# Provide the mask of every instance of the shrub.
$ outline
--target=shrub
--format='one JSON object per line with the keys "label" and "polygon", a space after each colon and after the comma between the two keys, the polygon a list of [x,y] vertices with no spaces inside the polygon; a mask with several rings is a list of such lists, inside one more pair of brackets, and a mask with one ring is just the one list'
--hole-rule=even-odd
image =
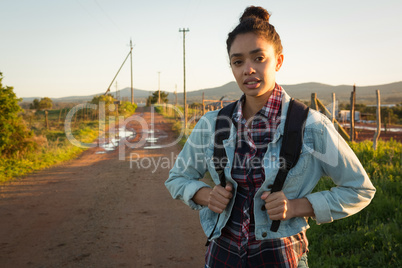
{"label": "shrub", "polygon": [[0,71],[0,145],[0,155],[8,157],[23,154],[33,150],[37,146],[32,138],[33,136],[32,132],[27,129],[20,114],[22,110],[18,104],[21,99],[18,99],[16,95],[13,91],[13,87],[3,86],[2,83],[3,76]]}

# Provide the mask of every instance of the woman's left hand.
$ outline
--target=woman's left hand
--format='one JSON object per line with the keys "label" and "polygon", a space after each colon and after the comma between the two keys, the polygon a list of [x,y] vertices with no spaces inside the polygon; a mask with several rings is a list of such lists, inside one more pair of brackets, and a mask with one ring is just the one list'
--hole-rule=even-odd
{"label": "woman's left hand", "polygon": [[265,201],[265,207],[269,216],[270,220],[287,220],[293,217],[292,214],[291,216],[292,212],[291,204],[283,192],[284,191],[281,191],[277,192],[273,192],[275,193],[268,192],[264,192],[261,197],[261,199]]}

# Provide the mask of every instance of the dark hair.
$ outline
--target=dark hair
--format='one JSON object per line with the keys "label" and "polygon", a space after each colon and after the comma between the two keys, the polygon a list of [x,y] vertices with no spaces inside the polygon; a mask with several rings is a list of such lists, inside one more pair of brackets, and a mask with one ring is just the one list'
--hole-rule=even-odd
{"label": "dark hair", "polygon": [[280,36],[276,31],[274,26],[269,23],[270,15],[267,10],[261,7],[250,6],[245,9],[243,14],[239,20],[240,22],[234,30],[228,34],[228,37],[226,42],[227,46],[227,52],[229,53],[231,47],[233,42],[238,34],[243,34],[251,32],[256,34],[264,38],[274,46],[275,52],[278,55],[282,53],[283,48],[281,42]]}

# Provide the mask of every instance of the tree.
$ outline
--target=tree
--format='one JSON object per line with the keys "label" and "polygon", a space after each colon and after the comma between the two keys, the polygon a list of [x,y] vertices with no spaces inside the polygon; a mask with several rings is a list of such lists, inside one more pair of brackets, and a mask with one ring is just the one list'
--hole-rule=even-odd
{"label": "tree", "polygon": [[106,94],[108,95],[101,95],[93,97],[93,98],[90,103],[99,105],[100,102],[104,102],[106,105],[109,104],[113,104],[115,100],[111,94]]}
{"label": "tree", "polygon": [[39,101],[38,99],[34,99],[32,103],[31,105],[30,103],[30,109],[40,110],[39,109]]}
{"label": "tree", "polygon": [[137,104],[131,104],[131,102],[126,101],[122,101],[119,108],[119,112],[124,113],[122,114],[130,115],[134,114],[136,109],[137,109]]}
{"label": "tree", "polygon": [[[147,98],[146,105],[149,106],[152,104],[158,103],[159,95],[159,91],[156,91],[152,93],[152,96],[150,96]],[[160,91],[160,103],[168,103],[168,93],[163,91]]]}
{"label": "tree", "polygon": [[53,104],[52,100],[50,98],[46,97],[44,98],[42,98],[39,103],[39,109],[42,110],[47,110],[52,108]]}
{"label": "tree", "polygon": [[19,113],[23,111],[18,104],[20,100],[13,91],[13,87],[3,86],[2,83],[3,76],[1,72],[0,73],[0,146],[0,155],[8,157],[12,156],[18,152],[24,152],[34,148],[35,144],[30,138],[32,137],[32,132],[27,129]]}

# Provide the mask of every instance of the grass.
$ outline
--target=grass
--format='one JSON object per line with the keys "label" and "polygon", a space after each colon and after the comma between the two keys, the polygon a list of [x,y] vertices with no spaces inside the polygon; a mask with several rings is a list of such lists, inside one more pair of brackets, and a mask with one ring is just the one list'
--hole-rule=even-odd
{"label": "grass", "polygon": [[[401,257],[402,253],[402,234],[399,226],[402,222],[402,195],[401,164],[402,144],[392,140],[388,142],[380,142],[376,152],[372,147],[372,142],[368,141],[357,143],[352,143],[351,146],[362,163],[377,191],[375,196],[370,205],[360,212],[347,218],[318,226],[312,219],[309,223],[311,227],[307,233],[310,245],[309,262],[311,267],[402,267]],[[316,187],[316,191],[327,189],[332,186],[332,181],[328,178],[323,178]]]}
{"label": "grass", "polygon": [[[172,129],[175,134],[178,138],[178,136],[183,135],[182,136],[178,143],[181,147],[183,147],[188,137],[191,133],[196,123],[193,119],[190,124],[188,124],[187,128],[184,132],[184,124],[182,120],[178,120],[176,119],[180,116],[175,113],[173,109],[169,110],[169,109],[164,110],[163,107],[155,107],[155,111],[160,114],[171,123],[172,123]],[[188,118],[193,118],[191,117],[196,116],[196,110],[192,109],[188,109],[188,114],[189,112]],[[178,107],[175,109],[179,109],[182,113],[183,111],[183,107]]]}
{"label": "grass", "polygon": [[[77,157],[81,153],[86,149],[77,147],[70,143],[66,137],[64,125],[66,116],[71,109],[50,110],[48,112],[48,126],[45,124],[45,111],[38,111],[35,113],[29,110],[25,111],[22,115],[26,124],[34,133],[34,139],[38,146],[36,150],[22,155],[18,155],[11,158],[2,157],[0,160],[0,182],[5,182],[19,176],[25,175],[31,172],[44,169],[49,167]],[[72,133],[77,140],[84,143],[92,143],[99,135],[99,122],[96,120],[98,111],[90,109],[82,109],[77,111],[71,121]],[[128,110],[119,113],[120,116],[129,116],[135,112],[135,107],[125,104]],[[109,114],[106,110],[106,119]],[[110,113],[111,116],[115,116],[115,113]]]}
{"label": "grass", "polygon": [[[24,175],[37,170],[41,170],[68,160],[75,158],[85,149],[73,145],[67,140],[64,130],[45,130],[41,129],[34,138],[39,145],[39,148],[22,156],[18,156],[11,158],[0,158],[0,182],[6,182],[16,177]],[[97,122],[92,121],[80,123],[77,129],[73,130],[73,134],[78,141],[89,143],[96,139],[98,135],[98,129]]]}

